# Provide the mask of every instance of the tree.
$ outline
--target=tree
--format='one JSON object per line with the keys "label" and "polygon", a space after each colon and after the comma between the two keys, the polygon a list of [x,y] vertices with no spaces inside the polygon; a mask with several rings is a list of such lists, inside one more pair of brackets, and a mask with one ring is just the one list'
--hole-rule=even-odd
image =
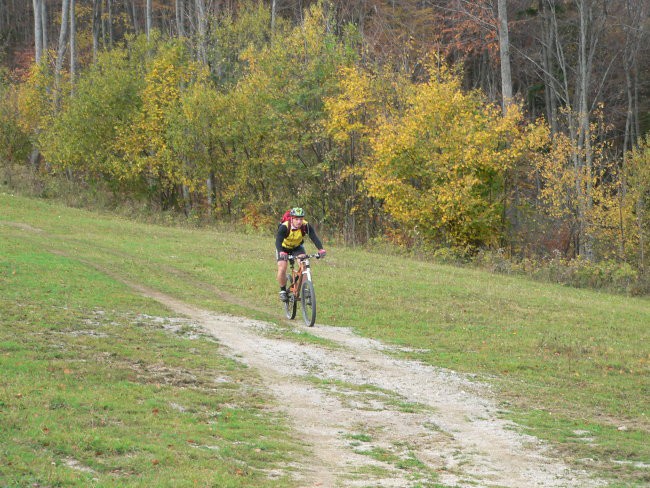
{"label": "tree", "polygon": [[118,168],[121,178],[128,180],[139,180],[147,183],[150,193],[158,197],[161,208],[166,211],[178,203],[178,189],[189,184],[182,161],[178,160],[171,147],[169,131],[170,119],[179,108],[181,95],[196,75],[198,67],[191,61],[181,41],[161,45],[147,66],[147,71],[144,77],[144,87],[140,95],[142,102],[141,108],[132,118],[129,125],[122,126],[117,135],[116,145],[122,160]]}
{"label": "tree", "polygon": [[397,72],[389,68],[379,69],[375,72],[357,65],[341,67],[338,72],[338,86],[337,93],[325,99],[326,120],[325,127],[332,140],[332,147],[327,158],[333,180],[338,188],[337,197],[331,201],[330,208],[343,224],[341,229],[346,243],[354,245],[360,241],[367,242],[381,232],[379,223],[382,215],[380,202],[369,195],[364,180],[365,164],[372,160],[372,139],[382,119],[398,115],[399,107],[405,103],[406,95],[413,87],[408,74]]}
{"label": "tree", "polygon": [[44,0],[33,0],[34,26],[35,57],[35,61],[37,64],[41,62],[43,54],[45,48],[44,41],[43,19],[42,17],[44,9]]}
{"label": "tree", "polygon": [[147,40],[151,41],[151,32],[153,28],[153,9],[152,0],[146,0],[146,12],[145,16],[146,20],[146,32]]}
{"label": "tree", "polygon": [[633,149],[626,158],[628,162],[626,169],[627,198],[631,205],[629,214],[632,218],[634,231],[630,232],[636,242],[638,268],[643,272],[647,272],[647,257],[650,252],[650,236],[648,230],[650,226],[650,135],[646,135],[639,146]]}
{"label": "tree", "polygon": [[175,0],[175,11],[176,17],[177,35],[180,37],[185,37],[185,6],[183,0]]}
{"label": "tree", "polygon": [[504,115],[507,113],[508,106],[511,105],[513,96],[512,89],[512,83],[510,61],[510,47],[508,29],[507,3],[506,0],[498,0],[498,22],[499,42],[500,64],[501,70],[502,104]]}
{"label": "tree", "polygon": [[625,112],[625,125],[623,143],[623,150],[626,151],[637,146],[641,138],[639,98],[640,84],[640,58],[644,43],[648,40],[648,30],[644,29],[643,22],[648,18],[650,6],[647,1],[639,0],[628,0],[621,6],[617,16],[621,20],[617,24],[621,26],[624,40],[622,52],[625,81],[627,106]]}
{"label": "tree", "polygon": [[115,188],[119,187],[121,177],[125,174],[124,164],[118,142],[118,134],[129,132],[129,124],[142,105],[140,94],[143,87],[143,79],[142,66],[144,57],[137,54],[138,46],[134,43],[128,52],[120,48],[99,53],[97,62],[80,74],[74,97],[70,98],[56,118],[49,125],[45,126],[39,138],[38,143],[49,163],[56,169],[73,171],[81,177],[90,177],[93,181],[102,176],[106,177]]}
{"label": "tree", "polygon": [[102,8],[102,0],[93,0],[93,6],[92,29],[92,40],[93,62],[96,62],[98,58],[99,44],[99,35],[101,30],[102,24],[101,16]]}
{"label": "tree", "polygon": [[70,0],[63,0],[61,18],[61,22],[55,67],[55,90],[57,93],[57,97],[61,98],[59,91],[61,88],[61,77],[67,44],[67,39],[69,23],[70,5]]}
{"label": "tree", "polygon": [[11,167],[15,164],[22,164],[29,154],[31,146],[27,131],[19,124],[18,102],[17,91],[15,87],[11,86],[6,77],[6,72],[0,69],[0,164],[5,168],[5,179],[11,182]]}
{"label": "tree", "polygon": [[75,80],[77,68],[76,62],[77,62],[76,55],[77,57],[76,23],[75,0],[70,0],[70,79],[73,84]]}
{"label": "tree", "polygon": [[249,69],[232,91],[239,109],[231,123],[239,139],[237,143],[237,160],[242,187],[239,197],[267,214],[276,214],[287,205],[286,199],[290,196],[313,209],[314,215],[327,215],[336,190],[335,181],[331,176],[328,155],[331,145],[324,128],[324,100],[338,89],[337,72],[340,67],[354,60],[354,53],[329,30],[331,19],[321,6],[316,5],[307,11],[301,24],[283,32],[278,23],[268,46],[247,51],[242,58]]}
{"label": "tree", "polygon": [[205,64],[207,62],[206,53],[207,18],[206,16],[204,0],[195,0],[196,4],[196,21],[197,29],[198,59]]}
{"label": "tree", "polygon": [[461,89],[460,77],[444,67],[436,68],[430,67],[431,79],[426,83],[414,86],[405,99],[406,109],[396,117],[387,119],[380,125],[372,143],[374,153],[367,169],[366,180],[370,194],[383,200],[387,211],[413,237],[439,244],[474,248],[499,244],[504,231],[503,213],[505,194],[504,186],[506,170],[531,154],[546,141],[535,125],[527,127],[517,106],[513,105],[504,117],[477,91],[466,93]]}

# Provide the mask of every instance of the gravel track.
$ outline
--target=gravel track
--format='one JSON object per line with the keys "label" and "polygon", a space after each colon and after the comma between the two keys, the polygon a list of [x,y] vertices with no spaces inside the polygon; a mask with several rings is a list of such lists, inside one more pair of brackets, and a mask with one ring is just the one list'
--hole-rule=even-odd
{"label": "gravel track", "polygon": [[176,313],[184,315],[221,342],[234,357],[258,371],[265,385],[285,411],[300,439],[311,448],[312,455],[304,466],[294,466],[301,487],[401,487],[424,486],[537,488],[588,487],[603,485],[585,473],[570,468],[538,439],[519,433],[515,425],[500,418],[489,387],[469,376],[407,360],[397,359],[389,353],[391,348],[375,340],[361,338],[348,329],[318,324],[308,332],[334,343],[336,348],[297,343],[295,339],[282,338],[273,324],[201,310],[163,294],[132,284],[140,292],[164,304]]}

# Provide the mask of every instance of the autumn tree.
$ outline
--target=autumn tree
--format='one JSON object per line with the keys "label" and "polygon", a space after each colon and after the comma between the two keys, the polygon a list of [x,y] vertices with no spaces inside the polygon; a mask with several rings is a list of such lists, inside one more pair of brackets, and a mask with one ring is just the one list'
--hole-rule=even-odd
{"label": "autumn tree", "polygon": [[647,260],[650,253],[650,209],[650,135],[646,135],[639,146],[633,149],[627,157],[628,164],[625,169],[626,199],[628,205],[630,221],[629,239],[636,252],[637,266],[643,272],[647,272]]}
{"label": "autumn tree", "polygon": [[334,180],[340,189],[338,198],[331,202],[332,209],[341,217],[343,224],[342,232],[346,242],[350,244],[368,241],[380,233],[383,214],[380,201],[368,194],[364,179],[366,164],[374,153],[371,141],[381,121],[397,116],[406,99],[406,95],[413,87],[408,74],[385,67],[373,70],[358,64],[354,66],[344,66],[339,69],[336,93],[325,99],[326,118],[325,127],[332,141],[332,149],[327,156]]}
{"label": "autumn tree", "polygon": [[291,201],[298,201],[312,209],[314,215],[327,215],[337,187],[331,176],[327,155],[332,146],[323,128],[324,112],[324,100],[338,89],[337,74],[339,67],[351,62],[355,55],[330,29],[332,20],[323,8],[315,6],[306,12],[303,23],[283,33],[277,24],[269,45],[260,49],[250,49],[243,58],[249,70],[232,91],[232,96],[238,100],[238,112],[232,122],[237,128],[240,139],[236,142],[239,167],[249,195],[254,198],[254,205],[264,207],[264,213],[278,214]]}
{"label": "autumn tree", "polygon": [[142,68],[145,57],[142,45],[134,42],[130,50],[116,49],[100,53],[96,63],[80,76],[74,96],[67,100],[62,111],[41,134],[38,143],[48,161],[54,168],[71,170],[80,178],[98,179],[102,176],[112,182],[116,189],[119,185],[119,177],[124,173],[116,145],[118,134],[130,132],[127,125],[139,110],[142,104],[140,94],[143,88],[144,74]]}
{"label": "autumn tree", "polygon": [[384,119],[373,139],[373,155],[365,176],[370,194],[382,199],[389,214],[411,235],[425,241],[468,248],[499,245],[506,225],[503,220],[505,200],[504,184],[506,171],[520,160],[527,157],[545,142],[544,133],[524,123],[521,111],[514,105],[505,117],[477,91],[465,92],[461,89],[461,77],[443,67],[431,68],[431,77],[428,82],[414,86],[411,92],[407,93],[406,108],[398,117]]}
{"label": "autumn tree", "polygon": [[179,199],[179,190],[189,183],[183,162],[178,159],[170,146],[168,131],[170,116],[179,109],[181,94],[201,69],[191,61],[183,45],[177,42],[163,43],[148,64],[144,80],[144,86],[140,95],[142,102],[141,109],[132,118],[129,125],[124,127],[118,132],[116,143],[122,160],[118,168],[121,178],[146,180],[150,194],[157,196],[162,209],[167,209],[176,205]]}
{"label": "autumn tree", "polygon": [[22,163],[28,156],[31,146],[27,131],[19,124],[17,89],[8,82],[5,71],[0,69],[0,165],[5,169],[4,179],[10,183],[13,166]]}

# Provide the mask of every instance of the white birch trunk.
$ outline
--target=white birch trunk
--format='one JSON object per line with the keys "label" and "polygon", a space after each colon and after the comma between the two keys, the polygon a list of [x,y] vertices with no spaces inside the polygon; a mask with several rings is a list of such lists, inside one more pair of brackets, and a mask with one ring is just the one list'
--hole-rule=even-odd
{"label": "white birch trunk", "polygon": [[67,45],[67,31],[69,22],[70,0],[63,0],[61,19],[61,24],[55,69],[55,88],[58,93],[60,87],[60,81]]}
{"label": "white birch trunk", "polygon": [[35,60],[36,64],[40,63],[42,58],[44,49],[43,42],[43,37],[42,8],[41,4],[44,0],[33,0],[34,20],[34,28],[35,50]]}
{"label": "white birch trunk", "polygon": [[43,50],[43,55],[47,57],[48,43],[48,34],[47,13],[47,9],[45,0],[39,0],[41,3],[41,12],[42,34],[43,38],[42,42]]}
{"label": "white birch trunk", "polygon": [[206,181],[206,185],[208,205],[208,211],[209,215],[213,215],[216,198],[216,192],[215,175],[213,171],[211,171]]}
{"label": "white birch trunk", "polygon": [[206,37],[207,33],[207,21],[205,11],[205,5],[204,0],[195,0],[196,12],[197,17],[198,35],[198,58],[202,63],[207,63]]}
{"label": "white birch trunk", "polygon": [[114,40],[113,32],[113,28],[112,5],[112,0],[106,0],[107,4],[107,27],[108,41],[107,43],[109,47],[113,47],[113,38]]}
{"label": "white birch trunk", "polygon": [[71,83],[75,84],[74,83],[76,75],[76,29],[75,0],[70,0],[70,77]]}
{"label": "white birch trunk", "polygon": [[153,13],[152,0],[146,0],[146,32],[147,40],[150,41],[151,32],[153,23]]}
{"label": "white birch trunk", "polygon": [[498,13],[500,56],[500,62],[502,97],[502,109],[505,116],[507,109],[513,103],[512,83],[510,59],[510,50],[508,26],[507,8],[507,4],[506,0],[498,0]]}
{"label": "white birch trunk", "polygon": [[101,28],[101,0],[93,0],[93,21],[92,25],[93,43],[93,62],[96,62],[97,60],[99,48],[99,35]]}

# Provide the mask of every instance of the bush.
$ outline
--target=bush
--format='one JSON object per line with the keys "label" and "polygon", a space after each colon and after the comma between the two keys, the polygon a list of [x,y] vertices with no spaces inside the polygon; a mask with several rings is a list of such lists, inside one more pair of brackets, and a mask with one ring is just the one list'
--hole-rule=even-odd
{"label": "bush", "polygon": [[26,161],[31,150],[31,145],[28,135],[18,122],[18,112],[16,91],[5,81],[5,77],[0,70],[0,165],[4,167],[5,171],[5,178],[10,178],[10,170],[12,165]]}
{"label": "bush", "polygon": [[[613,292],[640,295],[650,294],[650,277],[642,274],[628,263],[609,260],[594,263],[579,257],[572,259],[564,258],[557,250],[550,258],[537,260],[532,258],[515,259],[508,256],[502,248],[497,250],[481,250],[470,260],[473,266],[495,273],[524,275],[542,281],[557,283],[569,286],[585,288],[602,289]],[[440,262],[448,264],[458,264],[462,262],[453,249],[442,248],[434,252],[434,260]]]}

